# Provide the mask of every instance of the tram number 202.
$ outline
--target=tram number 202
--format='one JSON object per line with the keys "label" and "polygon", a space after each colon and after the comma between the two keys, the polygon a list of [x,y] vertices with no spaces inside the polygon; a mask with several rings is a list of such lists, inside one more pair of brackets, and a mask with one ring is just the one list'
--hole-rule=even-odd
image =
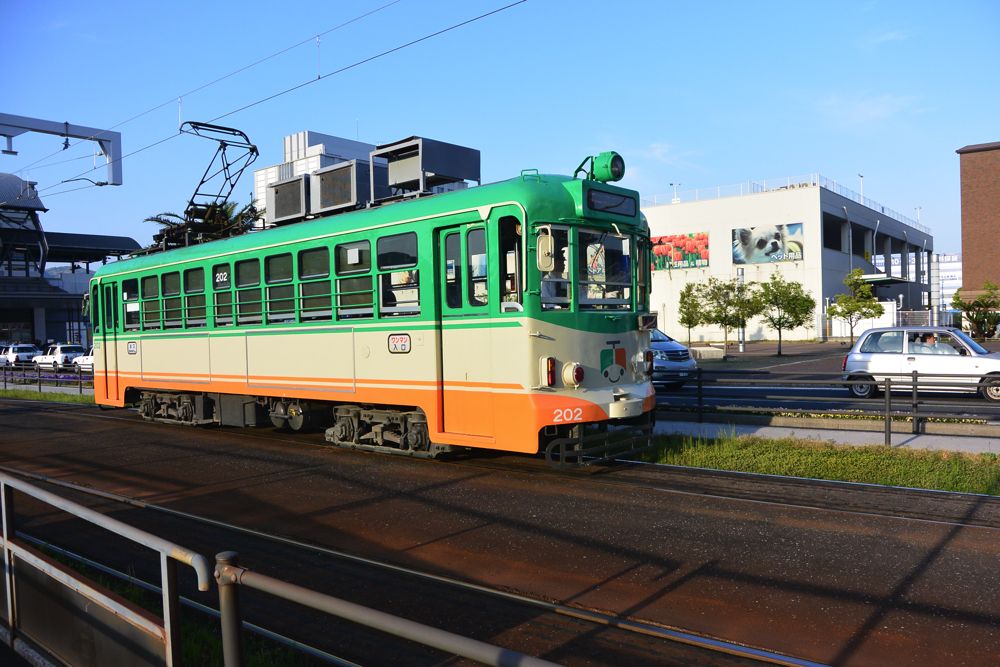
{"label": "tram number 202", "polygon": [[553,411],[553,419],[554,423],[565,423],[582,421],[583,417],[582,412],[582,408],[576,407],[578,408],[558,408]]}

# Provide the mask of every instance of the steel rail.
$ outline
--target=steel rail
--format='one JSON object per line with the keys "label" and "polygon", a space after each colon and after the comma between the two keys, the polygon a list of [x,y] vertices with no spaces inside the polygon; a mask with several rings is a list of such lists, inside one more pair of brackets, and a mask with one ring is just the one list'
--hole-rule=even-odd
{"label": "steel rail", "polygon": [[88,495],[197,522],[238,533],[356,563],[408,576],[529,606],[559,615],[628,632],[645,635],[710,651],[770,664],[792,667],[826,667],[822,663],[683,630],[642,622],[583,608],[548,602],[513,593],[347,553],[312,543],[272,534],[210,518],[165,507],[119,494],[99,490],[0,465],[0,471],[19,475]]}

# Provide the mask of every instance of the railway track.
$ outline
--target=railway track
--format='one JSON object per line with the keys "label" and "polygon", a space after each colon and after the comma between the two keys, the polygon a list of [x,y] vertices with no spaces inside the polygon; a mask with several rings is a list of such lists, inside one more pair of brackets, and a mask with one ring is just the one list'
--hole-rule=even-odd
{"label": "railway track", "polygon": [[[887,655],[866,647],[884,615],[906,614],[913,665],[945,650],[919,642],[948,635],[924,631],[945,616],[971,629],[946,645],[974,653],[976,643],[997,639],[994,598],[993,572],[982,549],[996,540],[998,503],[989,497],[624,463],[563,472],[551,470],[540,458],[483,453],[433,462],[337,451],[310,436],[269,431],[209,431],[148,424],[133,415],[60,405],[40,424],[54,432],[120,433],[126,424],[144,445],[141,455],[110,446],[70,450],[65,460],[43,447],[32,465],[27,454],[24,466],[77,481],[104,480],[95,487],[129,491],[131,498],[230,523],[240,510],[201,511],[223,492],[249,484],[245,502],[271,497],[260,493],[290,494],[273,517],[253,506],[254,521],[237,521],[267,535],[283,535],[292,541],[260,562],[262,567],[306,560],[303,571],[350,569],[356,581],[373,577],[326,550],[372,558],[417,572],[456,580],[566,608],[576,614],[603,614],[608,618],[584,620],[497,597],[497,604],[516,606],[505,621],[471,621],[467,610],[485,603],[470,600],[446,613],[414,609],[416,619],[432,612],[445,628],[450,620],[484,624],[498,637],[529,636],[540,642],[534,654],[568,664],[732,664],[735,659],[761,663],[761,657],[739,658],[710,649],[697,649],[697,656],[636,644],[636,630],[619,627],[623,621],[713,640],[723,637],[736,647],[766,647],[781,660],[843,664],[869,664]],[[205,524],[199,530],[172,528],[199,535],[199,545],[177,540],[207,555],[233,548],[245,554],[272,548],[235,546],[238,535],[219,542],[223,528]],[[190,461],[200,468],[222,464],[218,474],[196,474],[182,485],[159,470],[171,460]],[[572,641],[553,649],[545,640],[557,631],[597,644],[570,656]],[[467,593],[429,579],[437,589],[415,589],[405,595],[419,600]],[[874,605],[879,612],[847,622],[837,614]],[[340,485],[310,506],[319,488],[306,477]],[[962,590],[910,599],[911,589],[940,591],[957,583]],[[661,522],[666,532],[650,531],[649,517],[673,515],[678,519]],[[784,631],[738,627],[756,618]],[[510,506],[505,490],[536,503]],[[941,569],[960,557],[962,578]],[[557,559],[558,565],[525,569],[535,559]],[[130,460],[99,463],[106,450]],[[862,551],[832,558],[860,539]],[[902,665],[908,663],[895,642],[887,647]],[[323,590],[356,587],[350,577]],[[574,499],[556,512],[548,506],[563,497]],[[345,517],[363,511],[365,527]],[[508,548],[509,540],[524,541],[522,552]],[[714,609],[718,620],[706,622],[703,609]],[[276,521],[294,511],[295,526]],[[522,622],[529,616],[540,624],[530,631]],[[756,599],[767,608],[759,613],[749,607]],[[824,644],[824,635],[847,638]],[[359,534],[376,542],[357,544]],[[656,645],[682,645],[656,638]],[[139,484],[144,469],[153,477]],[[630,578],[652,588],[635,588]],[[412,528],[431,520],[428,530]]]}
{"label": "railway track", "polygon": [[[39,484],[56,487],[62,491],[103,503],[109,502],[171,517],[185,523],[191,523],[273,544],[309,555],[314,559],[318,556],[422,582],[443,596],[455,591],[468,596],[487,598],[530,610],[530,614],[552,615],[570,620],[575,635],[586,636],[594,628],[611,629],[618,635],[631,635],[643,638],[632,650],[648,647],[645,639],[681,645],[683,650],[650,651],[648,664],[666,664],[674,659],[681,660],[677,664],[718,664],[716,656],[725,656],[723,665],[752,665],[765,664],[801,667],[817,667],[824,664],[760,647],[750,646],[677,628],[661,626],[650,622],[593,609],[560,604],[341,551],[318,544],[266,532],[209,517],[180,511],[138,499],[0,465],[2,471]],[[248,626],[252,631],[301,651],[310,656],[333,664],[352,665],[354,660],[334,655],[309,639],[294,639],[258,623]],[[152,589],[151,585],[125,572],[103,565],[92,557],[59,547],[31,534],[22,537],[37,545],[58,551],[65,557],[78,560],[112,575]],[[214,608],[187,598],[188,604],[210,614],[215,612]],[[644,664],[636,661],[640,654],[632,653],[628,664]],[[484,608],[489,605],[473,603],[471,608]],[[622,643],[621,638],[611,638],[612,643]],[[106,503],[102,511],[114,511]]]}

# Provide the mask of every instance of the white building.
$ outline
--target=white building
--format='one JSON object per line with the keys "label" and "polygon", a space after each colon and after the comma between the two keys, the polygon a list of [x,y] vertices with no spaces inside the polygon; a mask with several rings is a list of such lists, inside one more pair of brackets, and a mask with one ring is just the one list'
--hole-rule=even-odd
{"label": "white building", "polygon": [[[789,281],[798,281],[818,302],[814,322],[797,330],[782,334],[788,339],[813,339],[848,335],[841,322],[828,320],[825,309],[836,295],[846,291],[843,281],[848,272],[859,267],[875,288],[876,296],[887,304],[888,318],[894,318],[897,305],[903,310],[926,311],[931,304],[929,268],[934,242],[929,230],[916,222],[817,174],[804,177],[677,193],[661,204],[655,199],[643,202],[654,243],[651,307],[659,313],[661,327],[683,340],[687,336],[678,323],[677,312],[680,292],[688,282],[705,283],[709,277],[764,282],[777,270]],[[758,320],[752,320],[746,333],[748,340],[776,338],[776,334]],[[692,340],[722,340],[723,332],[714,325],[692,329]],[[878,254],[889,272],[878,271],[873,261]]]}

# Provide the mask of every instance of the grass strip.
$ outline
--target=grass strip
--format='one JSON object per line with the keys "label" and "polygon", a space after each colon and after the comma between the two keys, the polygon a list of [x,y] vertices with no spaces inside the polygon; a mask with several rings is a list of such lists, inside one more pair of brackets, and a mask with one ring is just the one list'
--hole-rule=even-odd
{"label": "grass strip", "polygon": [[717,439],[707,439],[677,435],[656,436],[658,448],[648,453],[646,460],[667,464],[734,471],[875,484],[994,495],[1000,495],[1000,458],[994,453],[973,454],[962,452],[895,449],[883,446],[846,446],[823,442],[789,438],[775,439],[729,434]]}
{"label": "grass strip", "polygon": [[74,393],[48,392],[40,392],[36,390],[12,389],[0,389],[0,398],[6,398],[36,400],[54,402],[93,405],[94,401],[93,395]]}

